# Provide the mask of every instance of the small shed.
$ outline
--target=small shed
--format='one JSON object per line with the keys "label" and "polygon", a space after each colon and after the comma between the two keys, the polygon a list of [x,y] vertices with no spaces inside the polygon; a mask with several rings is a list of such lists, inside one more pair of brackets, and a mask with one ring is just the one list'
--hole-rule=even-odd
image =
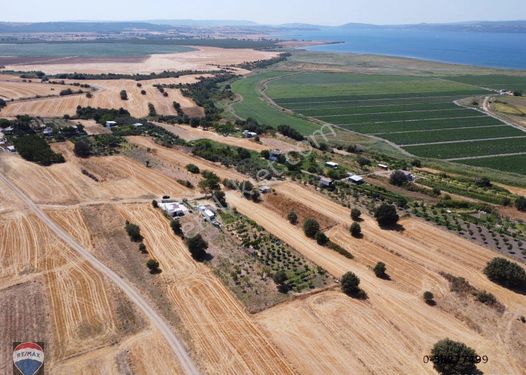
{"label": "small shed", "polygon": [[389,169],[389,166],[385,164],[381,163],[380,164],[379,162],[378,167],[382,169],[387,170]]}
{"label": "small shed", "polygon": [[141,123],[137,123],[133,124],[133,127],[138,128],[136,127],[141,127],[144,125]]}
{"label": "small shed", "polygon": [[334,169],[338,167],[339,164],[335,162],[329,161],[328,161],[324,164],[327,166]]}
{"label": "small shed", "polygon": [[9,145],[11,146],[7,146],[7,150],[10,152],[16,152],[16,150],[15,146]]}
{"label": "small shed", "polygon": [[333,180],[331,178],[325,177],[321,177],[320,180],[320,186],[323,187],[331,187],[333,183]]}
{"label": "small shed", "polygon": [[245,138],[253,138],[257,136],[258,134],[254,132],[248,130],[244,130],[242,133]]}
{"label": "small shed", "polygon": [[53,133],[53,129],[50,127],[46,127],[43,131],[43,135],[48,136],[52,135]]}
{"label": "small shed", "polygon": [[116,123],[118,122],[112,121],[106,121],[106,128],[110,128],[110,129],[118,124]]}
{"label": "small shed", "polygon": [[364,182],[364,181],[363,177],[354,174],[350,176],[346,179],[349,181],[356,184],[363,184]]}

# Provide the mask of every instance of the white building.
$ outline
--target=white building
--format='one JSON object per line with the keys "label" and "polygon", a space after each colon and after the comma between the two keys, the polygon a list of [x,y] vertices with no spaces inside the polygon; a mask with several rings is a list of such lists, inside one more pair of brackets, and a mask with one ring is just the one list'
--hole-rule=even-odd
{"label": "white building", "polygon": [[53,129],[51,127],[47,127],[43,130],[43,134],[46,136],[49,136],[53,134]]}
{"label": "white building", "polygon": [[245,138],[253,138],[257,136],[258,134],[254,132],[252,132],[248,130],[244,130],[242,133]]}
{"label": "white building", "polygon": [[327,166],[334,169],[339,167],[337,166],[340,164],[330,161],[328,161],[324,164]]}
{"label": "white building", "polygon": [[118,124],[116,123],[118,122],[112,121],[106,121],[106,128],[110,128],[110,129]]}
{"label": "white building", "polygon": [[387,170],[389,169],[388,165],[380,163],[379,162],[378,167],[382,169]]}
{"label": "white building", "polygon": [[137,127],[141,127],[144,125],[141,123],[136,123],[132,125],[137,128]]}
{"label": "white building", "polygon": [[347,181],[357,184],[363,184],[364,182],[364,181],[363,177],[354,174],[350,174],[349,177],[346,178]]}
{"label": "white building", "polygon": [[323,187],[328,187],[332,186],[333,182],[334,181],[330,178],[326,177],[321,177],[320,180],[320,186]]}
{"label": "white building", "polygon": [[12,146],[7,146],[7,150],[10,152],[16,152],[16,150],[15,146],[14,146],[10,145]]}
{"label": "white building", "polygon": [[174,217],[180,217],[185,215],[188,211],[187,207],[181,203],[175,200],[173,200],[168,197],[164,197],[159,201],[158,202],[158,206],[168,215]]}
{"label": "white building", "polygon": [[204,218],[210,221],[214,221],[216,217],[216,215],[208,206],[202,205],[200,206],[198,206],[198,210],[202,215]]}

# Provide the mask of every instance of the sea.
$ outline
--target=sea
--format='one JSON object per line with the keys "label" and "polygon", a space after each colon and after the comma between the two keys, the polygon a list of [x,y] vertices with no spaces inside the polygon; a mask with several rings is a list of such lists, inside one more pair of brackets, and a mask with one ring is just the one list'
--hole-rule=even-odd
{"label": "sea", "polygon": [[289,39],[329,41],[340,43],[307,47],[307,50],[337,53],[349,53],[370,54],[405,57],[434,61],[486,67],[503,68],[519,70],[526,70],[526,33],[495,33],[481,32],[404,29],[396,28],[335,28],[315,30],[289,31],[280,33],[279,37]]}

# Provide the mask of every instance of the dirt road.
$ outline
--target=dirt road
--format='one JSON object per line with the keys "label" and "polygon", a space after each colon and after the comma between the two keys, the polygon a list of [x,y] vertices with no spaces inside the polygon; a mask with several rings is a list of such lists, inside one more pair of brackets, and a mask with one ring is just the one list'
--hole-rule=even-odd
{"label": "dirt road", "polygon": [[0,179],[16,196],[22,200],[31,211],[41,220],[46,224],[53,233],[85,259],[98,271],[107,277],[119,288],[123,291],[126,295],[144,314],[150,321],[160,331],[179,360],[185,373],[198,375],[199,372],[193,363],[184,346],[178,337],[174,334],[172,330],[165,320],[147,303],[139,293],[114,272],[103,264],[84,247],[77,242],[52,220],[27,196],[14,184],[1,174]]}

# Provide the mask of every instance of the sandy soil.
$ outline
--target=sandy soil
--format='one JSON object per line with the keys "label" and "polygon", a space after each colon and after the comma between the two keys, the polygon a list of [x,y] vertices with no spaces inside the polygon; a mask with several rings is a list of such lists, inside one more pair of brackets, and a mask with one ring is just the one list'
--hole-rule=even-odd
{"label": "sandy soil", "polygon": [[[368,217],[361,224],[366,237],[360,242],[353,242],[351,237],[338,228],[328,231],[333,240],[355,254],[356,260],[350,260],[306,238],[300,228],[291,225],[278,213],[242,198],[232,191],[226,195],[230,204],[338,278],[347,271],[354,271],[361,279],[363,288],[370,298],[366,301],[358,301],[333,292],[317,295],[306,300],[278,306],[259,314],[261,323],[271,335],[279,347],[302,373],[434,373],[431,367],[422,363],[422,356],[428,353],[433,343],[447,336],[462,341],[475,348],[480,353],[486,353],[496,360],[479,368],[490,373],[521,373],[524,359],[517,351],[507,354],[515,348],[515,339],[505,325],[526,311],[523,297],[489,282],[481,273],[482,266],[495,255],[490,251],[428,225],[412,220],[402,222],[407,230],[403,233],[381,231]],[[502,325],[496,329],[491,325],[483,330],[441,310],[426,305],[421,298],[423,291],[430,290],[438,296],[449,294],[447,283],[436,274],[439,270],[466,277],[472,285],[491,292],[509,308],[501,320]],[[348,210],[320,195],[292,183],[273,186],[278,191],[334,219],[346,228],[350,221]],[[376,278],[369,267],[377,259],[384,261],[392,278],[391,282]],[[523,341],[526,331],[521,327]]]}
{"label": "sandy soil", "polygon": [[[83,80],[78,82],[88,84],[98,90],[91,93],[93,98],[89,98],[84,94],[79,94],[57,97],[27,100],[10,103],[0,112],[1,116],[10,117],[22,114],[45,117],[61,117],[65,114],[75,115],[77,106],[88,106],[106,108],[126,108],[134,117],[145,117],[149,114],[148,103],[152,103],[158,114],[167,115],[177,115],[173,105],[174,101],[178,102],[184,110],[195,116],[203,116],[203,110],[194,103],[190,98],[184,97],[179,89],[166,89],[167,98],[153,85],[164,83],[168,84],[187,83],[195,83],[200,75],[196,74],[174,78],[147,80],[139,82],[143,86],[138,88],[136,80]],[[21,95],[33,87],[34,91],[39,90],[43,91],[50,90],[51,84],[0,82],[0,96],[5,94],[14,95]],[[71,86],[60,86],[50,93],[58,94],[63,88],[70,87],[74,90],[78,88]],[[129,100],[121,100],[120,95],[121,90],[126,90]],[[72,83],[77,81],[71,80],[66,80],[67,83]],[[32,85],[25,92],[26,85]],[[143,89],[147,95],[140,94]]]}
{"label": "sandy soil", "polygon": [[95,120],[75,120],[75,122],[84,126],[84,131],[89,135],[110,134],[111,134],[111,130],[98,123],[97,124]]}
{"label": "sandy soil", "polygon": [[157,144],[148,138],[137,136],[126,137],[130,143],[146,148],[151,149],[154,156],[162,160],[165,165],[176,169],[183,168],[189,164],[195,164],[202,170],[209,170],[217,174],[222,179],[244,180],[248,179],[246,176],[231,169],[227,169],[219,165],[173,148],[167,148]]}
{"label": "sandy soil", "polygon": [[[156,170],[149,168],[123,156],[95,157],[81,160],[64,152],[67,162],[46,167],[42,167],[24,160],[17,156],[5,154],[1,156],[0,165],[7,176],[11,179],[36,202],[43,204],[70,204],[87,203],[95,201],[117,201],[123,199],[150,199],[166,193],[174,197],[193,196],[194,192]],[[98,182],[83,174],[82,169],[86,170],[98,178]],[[67,151],[65,145],[55,145],[54,147],[60,151]],[[27,176],[33,176],[29,180]]]}
{"label": "sandy soil", "polygon": [[220,66],[241,64],[240,63],[272,58],[278,55],[278,52],[260,51],[249,49],[224,49],[212,47],[196,47],[196,50],[187,52],[170,54],[155,54],[150,56],[144,60],[139,62],[120,61],[112,62],[90,62],[89,60],[82,62],[26,65],[7,65],[6,69],[10,70],[33,71],[39,70],[48,74],[69,73],[79,72],[80,73],[118,73],[127,74],[161,72],[165,70],[177,71],[186,70],[198,70],[203,71],[216,69]]}

